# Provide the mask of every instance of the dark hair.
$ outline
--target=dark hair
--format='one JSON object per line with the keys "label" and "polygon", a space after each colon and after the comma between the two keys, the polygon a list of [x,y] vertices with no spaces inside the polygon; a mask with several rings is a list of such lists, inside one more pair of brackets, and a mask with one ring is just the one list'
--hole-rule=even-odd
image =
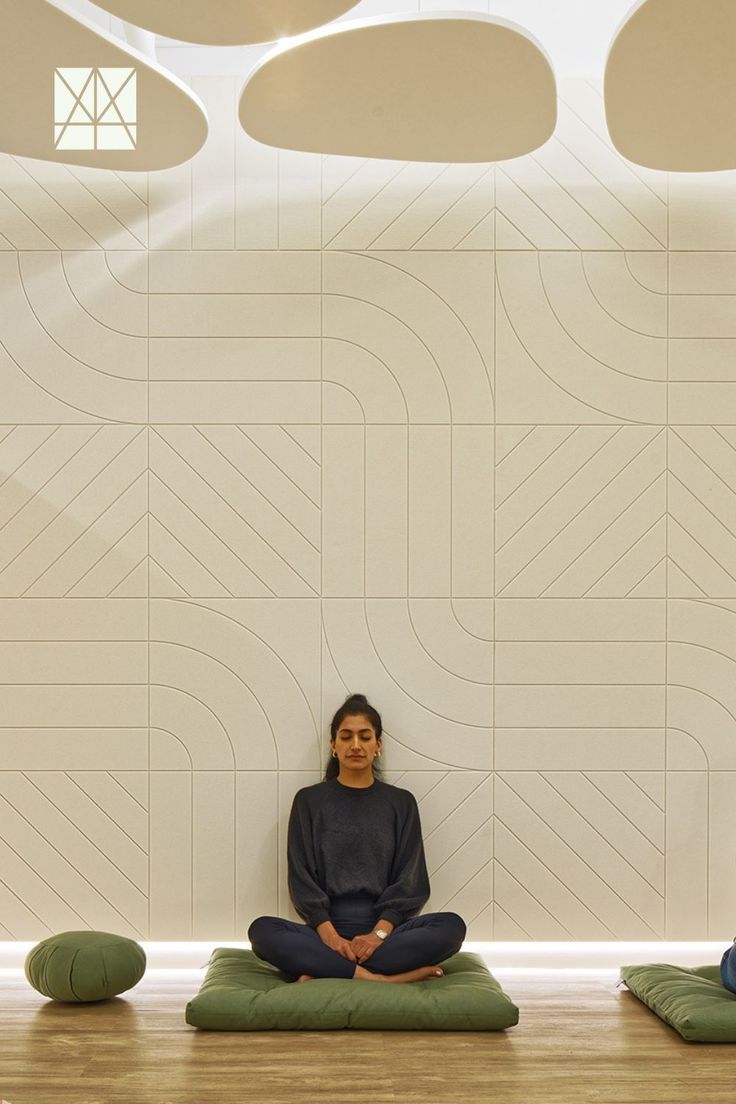
{"label": "dark hair", "polygon": [[[330,727],[331,739],[334,740],[346,716],[363,715],[367,717],[375,731],[377,740],[382,738],[382,723],[380,715],[363,694],[351,694],[333,716]],[[339,774],[339,764],[336,758],[331,755],[327,763],[325,773],[325,780],[335,777]],[[376,777],[380,776],[380,768],[374,760],[373,772]]]}

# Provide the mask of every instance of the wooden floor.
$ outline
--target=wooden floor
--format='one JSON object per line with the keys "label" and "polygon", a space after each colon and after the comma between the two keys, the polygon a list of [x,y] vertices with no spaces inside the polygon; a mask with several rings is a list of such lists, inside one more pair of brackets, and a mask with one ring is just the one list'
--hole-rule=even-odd
{"label": "wooden floor", "polygon": [[152,974],[127,996],[99,1005],[68,1006],[46,1001],[30,990],[20,975],[0,979],[0,1098],[11,1104],[275,1104],[330,1102],[337,1104],[473,1104],[477,1101],[501,1104],[732,1104],[736,1099],[736,1046],[686,1044],[629,994],[615,991],[615,976],[549,971],[536,975],[496,972],[508,993],[520,1007],[520,1026],[505,1033],[324,1032],[320,1033],[225,1033],[197,1031],[184,1024],[183,1006],[197,988],[202,974],[169,971]]}

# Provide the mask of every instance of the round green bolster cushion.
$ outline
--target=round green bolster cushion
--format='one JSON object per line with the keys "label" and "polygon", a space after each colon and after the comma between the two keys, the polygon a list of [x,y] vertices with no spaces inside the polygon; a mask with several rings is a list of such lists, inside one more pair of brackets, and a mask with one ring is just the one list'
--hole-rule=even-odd
{"label": "round green bolster cushion", "polygon": [[55,1000],[70,1002],[88,1002],[104,1000],[132,988],[143,976],[146,964],[145,953],[138,943],[126,937],[105,932],[85,931],[70,931],[49,937],[32,948],[25,961],[25,975],[31,986],[43,995]]}

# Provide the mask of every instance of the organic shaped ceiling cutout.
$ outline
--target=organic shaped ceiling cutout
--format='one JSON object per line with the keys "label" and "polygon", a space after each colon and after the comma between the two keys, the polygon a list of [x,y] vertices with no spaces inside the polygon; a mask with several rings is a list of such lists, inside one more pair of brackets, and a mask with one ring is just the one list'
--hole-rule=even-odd
{"label": "organic shaped ceiling cutout", "polygon": [[517,157],[538,147],[550,137],[556,124],[556,87],[552,68],[542,48],[522,29],[506,21],[475,13],[447,13],[406,15],[351,21],[315,31],[269,53],[252,70],[240,95],[239,118],[245,131],[260,142],[277,147],[331,154],[431,162],[485,162]]}
{"label": "organic shaped ceiling cutout", "polygon": [[115,170],[158,170],[186,162],[202,147],[208,132],[207,116],[199,100],[178,78],[117,39],[50,0],[25,0],[3,3],[3,33],[0,44],[0,151],[14,155]]}
{"label": "organic shaped ceiling cutout", "polygon": [[161,35],[183,41],[209,45],[235,45],[265,43],[300,34],[331,21],[353,8],[359,0],[99,0],[98,0],[94,0],[98,6],[126,21]]}
{"label": "organic shaped ceiling cutout", "polygon": [[607,124],[614,147],[628,160],[654,169],[695,172],[736,168],[736,3],[732,0],[641,0],[630,12],[611,44],[605,70],[604,94]]}

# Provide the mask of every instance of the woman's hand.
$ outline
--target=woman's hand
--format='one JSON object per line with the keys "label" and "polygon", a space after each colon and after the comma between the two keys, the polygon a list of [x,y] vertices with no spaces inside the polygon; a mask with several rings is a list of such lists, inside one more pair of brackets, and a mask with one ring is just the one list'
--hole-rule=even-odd
{"label": "woman's hand", "polygon": [[369,959],[377,948],[381,945],[382,941],[372,930],[371,932],[353,937],[351,942],[352,948],[355,953],[357,961],[361,965]]}
{"label": "woman's hand", "polygon": [[330,921],[325,921],[316,928],[317,933],[323,943],[350,961],[357,962],[357,957],[350,941],[340,936]]}

